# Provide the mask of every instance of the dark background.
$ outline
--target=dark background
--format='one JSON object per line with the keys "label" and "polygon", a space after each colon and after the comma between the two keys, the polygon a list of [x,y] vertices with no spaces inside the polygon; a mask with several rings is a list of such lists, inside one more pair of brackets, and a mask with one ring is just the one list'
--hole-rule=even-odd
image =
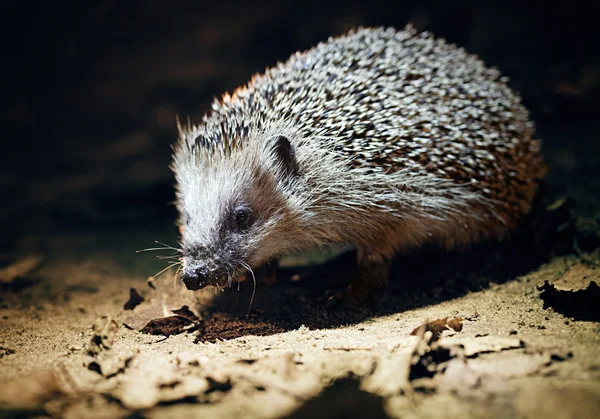
{"label": "dark background", "polygon": [[213,98],[247,81],[253,73],[259,72],[294,53],[358,25],[390,25],[401,29],[410,21],[420,30],[428,30],[481,56],[488,65],[498,66],[520,92],[536,123],[551,170],[549,180],[551,194],[574,196],[581,214],[595,214],[600,193],[598,119],[600,104],[600,38],[595,10],[582,1],[535,5],[490,1],[319,2],[230,2],[113,0],[101,2],[59,2],[31,3],[6,1],[0,6],[4,74],[1,99],[2,141],[0,190],[3,202],[0,212],[1,249],[10,249],[32,234],[42,237],[60,232],[91,230],[129,230],[171,228],[175,218],[172,175],[169,169],[170,147],[176,137],[176,118],[199,120]]}

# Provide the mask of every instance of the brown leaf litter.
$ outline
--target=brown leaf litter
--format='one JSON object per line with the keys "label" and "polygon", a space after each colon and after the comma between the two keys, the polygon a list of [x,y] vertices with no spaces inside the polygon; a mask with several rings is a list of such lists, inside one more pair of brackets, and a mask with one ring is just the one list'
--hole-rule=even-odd
{"label": "brown leaf litter", "polygon": [[87,352],[92,358],[87,365],[89,369],[109,378],[121,373],[123,373],[135,356],[138,351],[129,351],[126,353],[114,353],[112,349],[115,338],[119,328],[118,324],[115,320],[108,316],[104,316],[97,319],[93,326],[93,334],[91,339],[86,347]]}
{"label": "brown leaf litter", "polygon": [[[412,389],[421,392],[434,392],[440,386],[457,394],[462,393],[470,397],[474,395],[468,392],[485,383],[489,386],[497,385],[507,378],[520,377],[538,374],[555,362],[561,362],[572,358],[573,354],[557,348],[528,348],[524,342],[513,336],[506,337],[490,335],[463,336],[459,335],[445,337],[439,340],[434,340],[432,335],[423,335],[412,355],[409,374],[409,379]],[[443,324],[438,321],[436,325]]]}
{"label": "brown leaf litter", "polygon": [[131,351],[125,354],[116,354],[112,353],[108,354],[102,354],[98,356],[88,364],[88,369],[96,372],[107,378],[113,377],[124,372],[136,355],[138,351]]}
{"label": "brown leaf litter", "polygon": [[204,327],[204,322],[197,317],[189,308],[188,306],[184,305],[179,309],[170,311],[175,315],[152,319],[144,327],[140,329],[141,332],[156,335],[170,336],[170,335],[188,332],[201,331]]}
{"label": "brown leaf litter", "polygon": [[130,297],[128,301],[124,304],[124,310],[133,310],[133,309],[144,301],[144,299],[135,288],[130,288]]}
{"label": "brown leaf litter", "polygon": [[410,335],[417,336],[421,336],[428,332],[432,333],[431,340],[434,341],[438,340],[441,335],[444,331],[452,330],[458,332],[462,331],[463,326],[462,321],[463,323],[463,318],[455,318],[449,319],[448,316],[440,319],[429,321],[419,326],[412,331]]}
{"label": "brown leaf litter", "polygon": [[88,353],[93,356],[97,355],[103,351],[111,349],[116,335],[119,328],[118,324],[115,320],[108,316],[102,316],[97,319],[92,327],[93,331],[93,335],[86,348]]}
{"label": "brown leaf litter", "polygon": [[[144,300],[135,289],[130,289],[130,299],[124,309],[134,311],[123,320],[124,325],[131,329],[154,335],[169,336],[186,332],[202,331],[204,327],[204,323],[189,307],[186,303],[190,299],[191,293],[185,293],[182,287],[175,281],[164,287],[151,287],[148,301]],[[134,299],[138,304],[129,303]]]}

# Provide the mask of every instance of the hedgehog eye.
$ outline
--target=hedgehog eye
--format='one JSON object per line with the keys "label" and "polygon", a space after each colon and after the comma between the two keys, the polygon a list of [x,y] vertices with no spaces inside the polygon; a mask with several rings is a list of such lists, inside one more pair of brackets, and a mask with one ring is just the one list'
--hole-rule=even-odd
{"label": "hedgehog eye", "polygon": [[244,206],[239,206],[234,210],[233,217],[235,225],[238,229],[243,229],[249,227],[251,215],[251,211],[248,207]]}

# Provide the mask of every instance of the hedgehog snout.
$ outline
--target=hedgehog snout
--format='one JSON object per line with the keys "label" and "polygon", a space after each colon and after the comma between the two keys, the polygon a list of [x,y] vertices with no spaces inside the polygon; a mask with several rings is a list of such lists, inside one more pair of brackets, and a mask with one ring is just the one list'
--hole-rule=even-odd
{"label": "hedgehog snout", "polygon": [[210,266],[193,261],[185,261],[182,278],[183,282],[188,290],[198,290],[210,285],[220,285],[226,281],[227,276],[227,272],[225,268],[214,266]]}
{"label": "hedgehog snout", "polygon": [[188,290],[197,290],[203,288],[209,284],[207,280],[207,276],[208,272],[205,268],[201,267],[189,266],[189,264],[184,268],[182,278],[185,285]]}

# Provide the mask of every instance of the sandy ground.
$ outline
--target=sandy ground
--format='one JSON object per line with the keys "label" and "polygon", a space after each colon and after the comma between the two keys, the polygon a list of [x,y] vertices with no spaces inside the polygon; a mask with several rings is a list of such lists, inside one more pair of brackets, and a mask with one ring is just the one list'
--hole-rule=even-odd
{"label": "sandy ground", "polygon": [[[160,274],[149,287],[146,273],[157,265],[149,254],[133,254],[136,244],[148,243],[146,234],[123,236],[106,232],[93,235],[56,237],[45,250],[40,265],[2,288],[0,316],[1,417],[38,414],[62,417],[143,417],[498,417],[597,417],[600,411],[600,327],[597,306],[585,312],[597,321],[575,319],[543,306],[538,287],[546,281],[564,290],[584,289],[593,281],[600,283],[599,252],[543,258],[515,243],[477,248],[467,252],[446,253],[428,249],[398,258],[391,292],[377,308],[326,308],[327,293],[344,285],[351,267],[352,254],[344,254],[317,268],[281,267],[275,285],[259,284],[248,314],[253,285],[247,280],[240,289],[219,292],[209,289],[193,294],[171,280],[174,270]],[[136,331],[155,318],[169,317],[184,304],[201,319],[185,323],[184,332],[165,337]],[[438,335],[417,328],[425,322],[443,318],[458,319]],[[131,288],[136,288],[145,300],[132,310],[124,310]],[[119,243],[106,253],[105,243]]]}

